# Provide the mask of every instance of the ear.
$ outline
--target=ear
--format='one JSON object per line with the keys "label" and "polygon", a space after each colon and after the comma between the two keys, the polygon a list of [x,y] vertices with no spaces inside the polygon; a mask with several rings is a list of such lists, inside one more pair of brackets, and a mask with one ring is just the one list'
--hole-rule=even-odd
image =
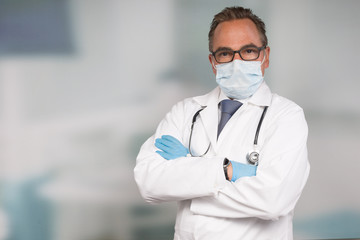
{"label": "ear", "polygon": [[263,77],[265,73],[265,69],[269,67],[269,59],[270,51],[270,47],[266,47],[265,52],[265,59],[261,67],[262,73]]}
{"label": "ear", "polygon": [[209,57],[209,61],[212,67],[213,73],[216,74],[216,69],[214,68],[215,64],[215,60],[212,55],[213,54],[209,54],[208,59]]}
{"label": "ear", "polygon": [[266,53],[266,55],[264,63],[264,68],[268,68],[269,66],[269,59],[270,51],[270,47],[266,47],[265,51]]}

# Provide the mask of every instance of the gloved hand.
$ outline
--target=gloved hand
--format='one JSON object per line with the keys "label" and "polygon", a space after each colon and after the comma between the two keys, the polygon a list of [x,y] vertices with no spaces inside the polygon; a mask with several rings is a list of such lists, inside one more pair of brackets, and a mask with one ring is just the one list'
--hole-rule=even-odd
{"label": "gloved hand", "polygon": [[256,176],[257,166],[248,164],[245,164],[233,161],[230,161],[232,165],[232,177],[231,181],[234,182],[238,179],[242,177],[249,176]]}
{"label": "gloved hand", "polygon": [[183,146],[183,145],[180,141],[173,137],[169,135],[164,135],[160,138],[155,139],[155,146],[161,150],[162,151],[156,151],[157,153],[167,160],[170,160],[175,159],[179,157],[185,157],[189,152],[187,148]]}

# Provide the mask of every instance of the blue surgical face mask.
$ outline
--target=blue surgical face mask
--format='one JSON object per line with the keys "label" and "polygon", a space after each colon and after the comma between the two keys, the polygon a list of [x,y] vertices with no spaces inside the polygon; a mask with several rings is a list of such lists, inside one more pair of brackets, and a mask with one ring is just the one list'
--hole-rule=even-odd
{"label": "blue surgical face mask", "polygon": [[235,59],[231,62],[222,64],[215,65],[216,71],[216,82],[220,87],[227,97],[235,99],[244,99],[249,97],[253,95],[259,87],[263,81],[263,77],[261,69],[262,62],[258,61],[244,61]]}

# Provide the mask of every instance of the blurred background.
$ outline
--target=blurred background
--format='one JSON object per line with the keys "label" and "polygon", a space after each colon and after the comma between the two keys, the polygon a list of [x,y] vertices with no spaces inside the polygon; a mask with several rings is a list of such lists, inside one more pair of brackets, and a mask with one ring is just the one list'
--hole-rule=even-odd
{"label": "blurred background", "polygon": [[360,238],[360,205],[359,180],[360,160],[357,150],[360,146],[360,80],[358,75],[360,47],[360,0],[279,1],[157,0],[149,1],[127,0],[0,0],[0,240],[172,240],[176,209],[175,203],[149,206],[141,199],[133,177],[136,156],[142,143],[153,134],[158,124],[172,105],[186,97],[204,94],[217,86],[208,61],[207,35],[212,17],[226,6],[242,5],[250,8],[266,22],[270,49],[270,66],[264,77],[273,91],[296,102],[304,109],[309,127],[308,149],[312,172],[295,212],[294,229],[296,239],[321,239]]}

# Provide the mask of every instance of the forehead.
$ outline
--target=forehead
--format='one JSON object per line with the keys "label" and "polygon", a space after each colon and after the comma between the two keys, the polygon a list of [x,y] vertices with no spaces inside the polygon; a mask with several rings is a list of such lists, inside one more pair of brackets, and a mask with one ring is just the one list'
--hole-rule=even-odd
{"label": "forehead", "polygon": [[214,32],[213,43],[213,49],[215,52],[217,48],[222,47],[228,47],[234,50],[240,49],[243,46],[249,44],[254,44],[257,46],[261,46],[262,44],[261,38],[256,26],[251,20],[246,18],[247,19],[240,19],[222,22],[216,28]]}

